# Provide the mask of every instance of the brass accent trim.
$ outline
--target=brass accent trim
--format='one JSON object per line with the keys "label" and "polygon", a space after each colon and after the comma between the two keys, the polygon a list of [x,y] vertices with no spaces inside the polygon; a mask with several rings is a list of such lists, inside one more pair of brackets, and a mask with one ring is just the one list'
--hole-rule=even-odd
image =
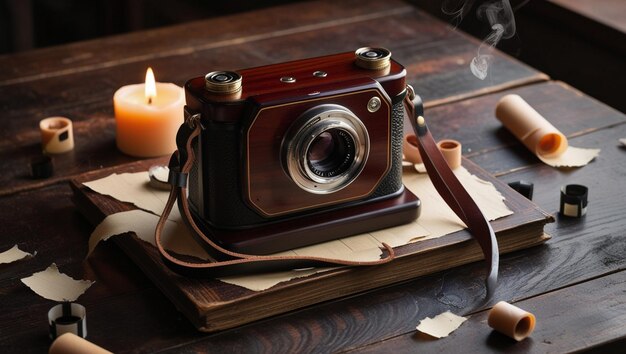
{"label": "brass accent trim", "polygon": [[387,68],[390,66],[391,53],[388,49],[384,48],[367,47],[363,47],[355,50],[355,64],[359,67],[364,69],[375,70],[379,70]]}
{"label": "brass accent trim", "polygon": [[209,91],[213,93],[220,94],[231,94],[239,92],[242,90],[242,77],[239,73],[232,71],[214,71],[205,75],[205,88]]}

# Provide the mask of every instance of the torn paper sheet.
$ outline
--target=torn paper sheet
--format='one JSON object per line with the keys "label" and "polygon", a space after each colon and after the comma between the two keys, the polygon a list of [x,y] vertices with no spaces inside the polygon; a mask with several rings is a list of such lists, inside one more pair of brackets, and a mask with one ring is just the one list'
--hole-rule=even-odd
{"label": "torn paper sheet", "polygon": [[14,245],[12,248],[6,251],[0,253],[0,264],[12,263],[13,262],[23,259],[27,257],[31,257],[34,255],[27,252],[25,252],[19,249],[18,245]]}
{"label": "torn paper sheet", "polygon": [[598,156],[601,150],[599,149],[590,149],[578,148],[570,146],[561,154],[557,156],[545,157],[538,154],[538,158],[545,163],[551,166],[556,167],[578,167],[583,166],[587,164],[596,157]]}
{"label": "torn paper sheet", "polygon": [[[343,258],[348,257],[357,257],[357,253],[369,261],[369,257],[380,257],[380,246],[383,242],[388,244],[392,247],[396,247],[410,243],[438,237],[463,229],[465,226],[438,194],[427,174],[420,174],[413,172],[403,174],[403,181],[406,187],[418,196],[422,202],[422,211],[419,219],[411,223],[315,245],[288,252],[293,252],[298,255],[308,255],[321,254],[327,257]],[[488,219],[494,220],[514,213],[504,204],[504,198],[491,183],[483,180],[469,173],[463,166],[453,171]],[[302,273],[282,272],[283,273],[259,274],[252,276],[237,276],[220,279],[231,284],[257,291],[268,289],[278,283],[290,280],[296,277],[303,277]],[[319,270],[311,270],[311,274],[319,273]],[[368,247],[371,253],[367,252]]]}
{"label": "torn paper sheet", "polygon": [[61,302],[68,301],[73,302],[88,289],[94,282],[87,280],[76,280],[58,271],[56,264],[52,263],[46,270],[35,273],[29,277],[21,279],[23,283],[40,296],[47,299]]}
{"label": "torn paper sheet", "polygon": [[[140,208],[151,212],[157,215],[161,215],[169,196],[169,191],[155,188],[150,185],[150,180],[148,172],[112,174],[104,178],[84,183],[83,184],[98,193],[110,196],[120,201],[131,203]],[[174,207],[168,219],[181,220],[178,208]]]}
{"label": "torn paper sheet", "polygon": [[260,291],[268,289],[279,283],[290,280],[309,276],[318,273],[330,270],[335,268],[308,268],[308,269],[269,273],[244,276],[236,276],[220,278],[219,280],[234,285],[241,286],[253,291]]}
{"label": "torn paper sheet", "polygon": [[414,169],[419,173],[423,173],[421,174],[427,173],[427,171],[425,165],[423,163],[413,164]]}
{"label": "torn paper sheet", "polygon": [[497,104],[495,114],[505,127],[542,161],[547,164],[554,167],[582,167],[598,156],[600,149],[589,149],[575,148],[568,145],[567,137],[552,125],[522,98],[518,95],[509,94],[503,97]]}
{"label": "torn paper sheet", "polygon": [[[434,187],[427,174],[405,173],[403,179],[404,185],[422,200],[422,209],[421,214],[417,221],[413,223],[383,230],[372,233],[375,235],[388,232],[403,234],[407,228],[415,228],[417,224],[428,232],[427,237],[420,240],[439,237],[465,228],[464,224],[446,204]],[[514,213],[504,204],[504,198],[497,190],[492,183],[483,180],[468,172],[463,166],[453,171],[456,176],[477,204],[488,220],[494,220]],[[411,240],[405,240],[406,244]]]}
{"label": "torn paper sheet", "polygon": [[[403,173],[403,181],[406,187],[419,197],[422,203],[422,212],[420,218],[412,223],[288,251],[280,254],[305,255],[367,261],[380,259],[382,243],[386,243],[392,247],[397,247],[409,243],[442,236],[463,229],[465,226],[437,193],[427,174],[419,174],[412,171]],[[92,233],[89,246],[90,252],[100,240],[133,230],[142,240],[154,244],[154,230],[159,217],[137,210],[109,215]],[[490,182],[486,182],[471,174],[465,168],[461,167],[453,171],[490,221],[513,213],[504,203],[504,198]],[[165,248],[182,255],[190,255],[203,259],[207,258],[201,246],[197,244],[178,215],[169,218],[164,235]],[[284,281],[317,273],[322,270],[316,270],[285,272],[248,276],[224,277],[223,281],[257,291],[264,290]],[[107,192],[114,191],[108,186],[115,185],[119,186],[114,192],[121,195],[140,195],[126,200],[137,205],[134,199],[145,200],[151,198],[131,190],[139,190],[154,195],[154,190],[144,191],[146,173],[136,173],[144,177],[126,176],[122,182],[118,174],[107,177],[108,181],[105,185]],[[102,183],[90,182],[91,188],[100,193]],[[154,201],[154,210],[164,209]]]}
{"label": "torn paper sheet", "polygon": [[[364,234],[287,251],[275,255],[298,256],[318,256],[341,259],[347,259],[355,261],[371,262],[380,259],[382,253],[380,241],[368,234]],[[305,269],[251,275],[235,276],[219,278],[220,281],[239,286],[255,291],[260,291],[268,289],[282,282],[298,278],[306,277],[314,274],[327,271],[336,268],[309,268]]]}
{"label": "torn paper sheet", "polygon": [[447,337],[452,332],[458,328],[461,324],[467,320],[467,318],[453,314],[449,310],[432,318],[428,317],[420,321],[420,324],[415,328],[421,332],[436,338],[440,338]]}
{"label": "torn paper sheet", "polygon": [[[147,212],[140,210],[132,210],[108,215],[95,229],[92,233],[89,240],[88,256],[100,241],[106,240],[112,236],[123,234],[129,232],[134,232],[138,238],[155,246],[155,230],[159,217]],[[203,260],[208,259],[208,255],[201,246],[199,246],[190,233],[188,227],[180,220],[177,221],[167,220],[163,231],[162,238],[163,245],[166,249],[179,254],[193,256]]]}

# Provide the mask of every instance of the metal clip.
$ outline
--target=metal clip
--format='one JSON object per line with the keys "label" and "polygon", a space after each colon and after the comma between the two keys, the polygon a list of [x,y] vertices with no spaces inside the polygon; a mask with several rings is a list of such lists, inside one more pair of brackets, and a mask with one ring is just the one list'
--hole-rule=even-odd
{"label": "metal clip", "polygon": [[409,94],[409,98],[412,102],[415,98],[415,92],[413,88],[410,84],[408,84],[406,85],[408,96]]}
{"label": "metal clip", "polygon": [[201,113],[193,113],[189,111],[187,106],[185,106],[184,109],[184,117],[185,121],[187,124],[191,129],[195,129],[197,124],[198,125],[204,130],[205,128],[201,120]]}

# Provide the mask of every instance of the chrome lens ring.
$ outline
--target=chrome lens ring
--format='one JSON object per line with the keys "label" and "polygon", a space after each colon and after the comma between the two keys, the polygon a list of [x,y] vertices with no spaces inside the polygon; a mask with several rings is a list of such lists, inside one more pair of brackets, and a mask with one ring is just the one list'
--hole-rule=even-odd
{"label": "chrome lens ring", "polygon": [[348,186],[359,176],[365,165],[369,152],[369,138],[366,127],[360,119],[346,108],[336,105],[322,105],[305,112],[292,128],[283,142],[284,159],[286,171],[293,181],[301,188],[309,192],[317,194],[327,194],[335,192]]}

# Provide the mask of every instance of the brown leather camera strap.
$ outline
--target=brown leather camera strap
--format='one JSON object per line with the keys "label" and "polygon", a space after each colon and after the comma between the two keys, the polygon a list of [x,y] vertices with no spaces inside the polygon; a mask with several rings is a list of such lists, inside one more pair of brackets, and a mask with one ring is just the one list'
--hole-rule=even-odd
{"label": "brown leather camera strap", "polygon": [[[177,143],[179,150],[173,155],[169,165],[170,171],[169,182],[172,187],[167,203],[155,230],[155,239],[157,247],[165,263],[173,270],[182,275],[198,277],[221,277],[240,274],[245,274],[316,267],[356,266],[365,265],[376,265],[390,262],[396,255],[391,247],[383,243],[386,253],[386,257],[373,261],[357,261],[307,256],[272,256],[243,254],[231,251],[222,247],[207,237],[194,221],[188,204],[186,183],[188,174],[192,167],[194,160],[194,154],[192,146],[194,139],[199,135],[202,128],[198,121],[189,121],[188,124],[183,124],[177,133]],[[185,261],[170,254],[164,247],[161,240],[161,235],[166,221],[177,199],[180,199],[181,215],[192,229],[196,238],[212,257],[212,261],[199,263]]]}
{"label": "brown leather camera strap", "polygon": [[[170,175],[169,182],[172,186],[168,201],[156,227],[155,234],[156,244],[165,264],[181,275],[204,277],[215,277],[314,267],[379,265],[391,261],[395,256],[393,249],[386,244],[382,244],[386,250],[385,257],[375,261],[363,262],[319,257],[255,255],[237,253],[224,248],[212,241],[195,223],[190,211],[187,199],[187,177],[194,161],[193,142],[203,128],[197,114],[180,127],[177,137],[178,151],[174,153],[170,162]],[[476,204],[450,169],[437,147],[421,116],[415,110],[413,89],[409,86],[404,101],[405,106],[414,127],[419,143],[419,150],[433,184],[446,202],[465,224],[481,246],[486,260],[490,265],[487,283],[489,292],[493,290],[497,281],[498,263],[499,258],[497,244],[493,230]],[[208,262],[188,262],[171,255],[164,247],[161,241],[161,235],[166,221],[177,199],[181,210],[181,215],[192,229],[196,238],[208,252],[212,259]]]}
{"label": "brown leather camera strap", "polygon": [[493,292],[497,283],[497,278],[499,263],[499,252],[495,234],[490,224],[475,202],[453,173],[436,145],[423,117],[415,108],[421,106],[413,100],[419,100],[412,89],[411,85],[407,86],[408,92],[404,100],[404,105],[419,143],[418,148],[429,177],[437,191],[448,205],[461,220],[465,223],[473,237],[478,241],[486,261],[489,265],[487,280],[487,288],[489,295]]}

